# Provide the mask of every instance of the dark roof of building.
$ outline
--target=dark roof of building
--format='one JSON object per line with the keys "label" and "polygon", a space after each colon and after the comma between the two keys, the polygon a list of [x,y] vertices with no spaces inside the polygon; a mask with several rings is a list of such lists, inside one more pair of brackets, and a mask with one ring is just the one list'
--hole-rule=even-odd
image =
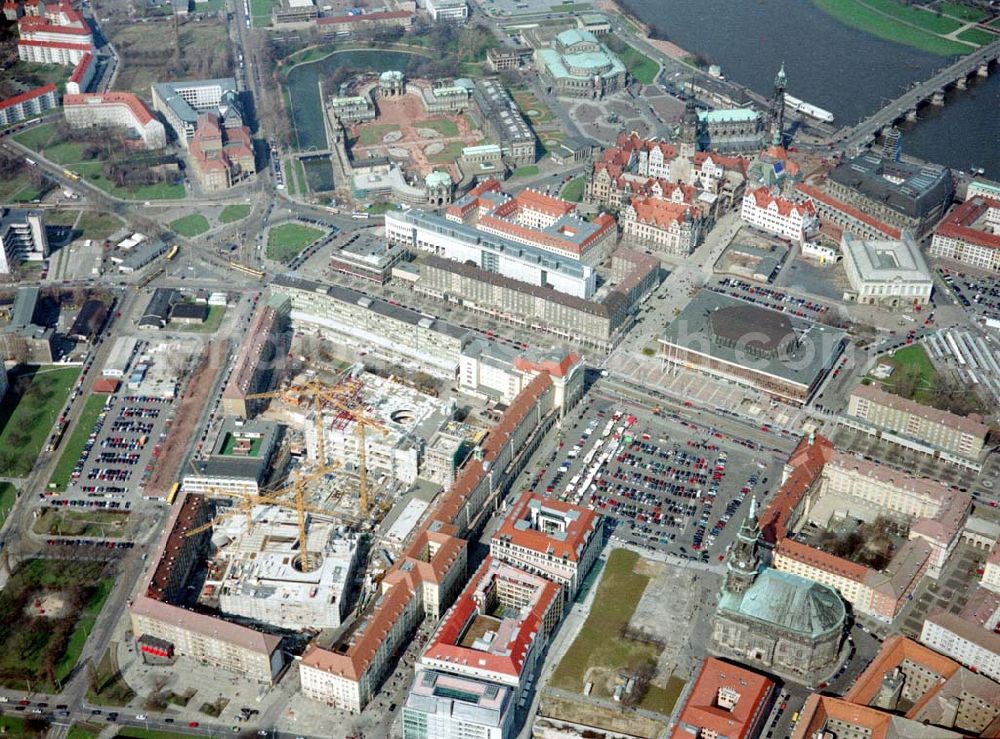
{"label": "dark roof of building", "polygon": [[702,289],[665,330],[661,340],[666,343],[808,387],[833,360],[846,337],[844,331],[766,308],[726,295]]}
{"label": "dark roof of building", "polygon": [[183,302],[174,305],[170,315],[172,319],[195,319],[204,321],[207,318],[209,310],[207,305],[203,304]]}
{"label": "dark roof of building", "polygon": [[9,326],[9,330],[14,330],[21,329],[33,324],[33,319],[39,296],[39,288],[32,286],[18,288],[11,312],[11,320]]}
{"label": "dark roof of building", "polygon": [[150,299],[138,323],[139,327],[150,326],[161,327],[166,324],[173,304],[178,296],[176,291],[171,288],[157,288]]}
{"label": "dark roof of building", "polygon": [[870,199],[878,202],[904,215],[917,218],[924,216],[950,197],[954,188],[950,171],[946,168],[931,164],[915,164],[885,159],[872,154],[866,154],[843,162],[830,172],[829,179],[857,191]]}
{"label": "dark roof of building", "polygon": [[100,300],[92,299],[86,301],[77,315],[67,335],[86,340],[94,333],[103,321],[107,311],[107,306]]}

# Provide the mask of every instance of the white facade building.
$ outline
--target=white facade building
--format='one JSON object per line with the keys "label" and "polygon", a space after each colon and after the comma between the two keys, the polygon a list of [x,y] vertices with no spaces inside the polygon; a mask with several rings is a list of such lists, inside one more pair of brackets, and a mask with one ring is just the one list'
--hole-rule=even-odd
{"label": "white facade building", "polygon": [[933,257],[949,259],[977,268],[1000,271],[1000,196],[971,195],[966,201],[951,211],[935,230],[929,253]]}
{"label": "white facade building", "polygon": [[806,236],[818,229],[819,224],[814,205],[808,201],[797,203],[773,194],[765,187],[760,187],[745,194],[741,205],[741,217],[743,221],[754,227],[798,243],[805,241]]}
{"label": "white facade building", "polygon": [[466,0],[425,0],[425,9],[434,21],[444,20],[451,21],[465,21],[469,16],[469,10]]}
{"label": "white facade building", "polygon": [[844,295],[846,299],[854,299],[858,303],[888,307],[910,308],[914,305],[924,306],[929,302],[933,287],[933,279],[916,243],[908,231],[903,230],[900,239],[868,240],[855,237],[848,230],[844,230],[841,242],[845,270],[853,291]]}
{"label": "white facade building", "polygon": [[64,112],[67,122],[74,128],[90,127],[99,125],[125,128],[131,131],[142,140],[146,149],[158,149],[166,146],[166,133],[163,124],[156,120],[140,99],[131,93],[117,92],[111,92],[100,94],[65,94],[63,102]]}
{"label": "white facade building", "polygon": [[950,613],[941,613],[929,615],[924,622],[920,638],[921,643],[996,681],[1000,681],[1000,635],[963,619],[959,615]]}

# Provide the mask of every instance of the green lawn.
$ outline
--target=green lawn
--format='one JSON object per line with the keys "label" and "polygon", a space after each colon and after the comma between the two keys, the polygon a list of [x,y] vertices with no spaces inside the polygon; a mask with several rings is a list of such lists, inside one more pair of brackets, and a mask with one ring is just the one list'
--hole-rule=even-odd
{"label": "green lawn", "polygon": [[569,181],[563,188],[560,197],[565,200],[573,202],[579,202],[582,200],[586,184],[586,177],[582,176]]}
{"label": "green lawn", "polygon": [[[95,621],[115,583],[115,577],[107,576],[106,563],[61,559],[32,559],[22,563],[7,582],[0,600],[0,683],[10,687],[26,688],[29,679],[35,691],[54,692],[74,668],[88,635],[92,632]],[[25,609],[27,605],[44,595],[55,598],[46,606],[51,607],[60,601],[64,604],[62,612],[47,611],[43,614]]]}
{"label": "green lawn", "polygon": [[89,683],[86,697],[88,702],[98,705],[107,706],[125,706],[136,696],[123,678],[119,669],[114,655],[117,645],[112,643],[105,652],[95,671],[95,679],[97,691],[94,690],[95,684]]}
{"label": "green lawn", "polygon": [[135,187],[118,187],[104,177],[102,170],[103,165],[99,162],[86,162],[70,167],[73,171],[79,174],[92,184],[110,194],[121,199],[141,200],[184,199],[188,193],[182,184],[160,183]]}
{"label": "green lawn", "polygon": [[169,224],[172,230],[183,237],[192,238],[204,233],[210,229],[210,225],[208,220],[203,214],[193,213],[175,220]]}
{"label": "green lawn", "polygon": [[45,536],[62,536],[108,538],[118,538],[124,535],[130,513],[98,509],[78,509],[62,506],[53,508],[42,508],[31,529],[36,533]]}
{"label": "green lawn", "polygon": [[920,375],[917,384],[917,391],[913,398],[919,402],[925,402],[932,392],[936,372],[926,351],[921,345],[914,344],[898,350],[887,358],[896,366],[892,375],[885,383],[885,388],[891,392],[897,392],[897,385],[908,372],[916,372]]}
{"label": "green lawn", "polygon": [[122,221],[115,216],[109,213],[105,213],[85,211],[76,227],[83,231],[83,238],[87,238],[99,241],[105,240],[113,233],[122,227]]}
{"label": "green lawn", "polygon": [[941,2],[935,7],[941,10],[944,14],[964,21],[976,22],[986,18],[988,14],[979,8],[974,8],[969,6],[946,2]]}
{"label": "green lawn", "polygon": [[513,177],[525,177],[534,176],[539,174],[539,167],[536,165],[525,165],[516,168],[513,173]]}
{"label": "green lawn", "polygon": [[459,135],[459,130],[457,124],[453,121],[446,119],[431,119],[429,120],[420,121],[414,125],[420,128],[428,128],[436,131],[445,137],[453,137]]}
{"label": "green lawn", "polygon": [[399,131],[399,126],[395,124],[385,124],[375,123],[363,126],[359,132],[358,143],[363,146],[370,146],[377,145],[382,143],[383,136],[389,133]]}
{"label": "green lawn", "polygon": [[226,310],[226,306],[209,306],[208,316],[203,324],[196,324],[178,323],[170,322],[167,328],[172,331],[176,331],[198,333],[215,333],[218,329],[225,314]]}
{"label": "green lawn", "polygon": [[387,212],[397,210],[399,206],[397,204],[390,202],[382,202],[373,204],[368,208],[367,212],[372,215],[383,215]]}
{"label": "green lawn", "polygon": [[45,220],[45,226],[56,226],[67,227],[72,226],[80,215],[78,210],[53,210],[46,211]]}
{"label": "green lawn", "polygon": [[104,409],[106,400],[108,396],[104,394],[93,394],[87,398],[80,417],[74,430],[63,446],[63,450],[50,480],[49,487],[60,491],[64,491],[69,482],[73,470],[82,453],[88,437],[97,421],[99,415]]}
{"label": "green lawn", "polygon": [[956,35],[958,39],[976,44],[980,46],[986,45],[995,40],[1000,39],[1000,37],[978,28],[970,28]]}
{"label": "green lawn", "polygon": [[225,6],[225,0],[196,0],[195,5],[195,12],[213,12],[223,10]]}
{"label": "green lawn", "polygon": [[237,204],[233,205],[227,205],[221,212],[218,219],[221,224],[229,224],[246,218],[251,213],[251,206],[247,204]]}
{"label": "green lawn", "polygon": [[67,733],[66,739],[92,739],[97,737],[100,733],[103,727],[95,724],[90,724],[85,723],[81,724],[73,724]]}
{"label": "green lawn", "polygon": [[27,719],[13,716],[2,715],[0,718],[0,732],[6,735],[14,737],[36,738],[40,738],[46,735],[47,731],[47,723],[43,721]]}
{"label": "green lawn", "polygon": [[304,195],[308,193],[307,181],[302,163],[300,159],[294,157],[287,160],[285,167],[285,183],[290,194],[297,195]]}
{"label": "green lawn", "polygon": [[428,161],[434,164],[444,164],[453,162],[461,156],[462,152],[466,145],[463,141],[455,141],[445,144],[443,150],[436,154],[428,155]]}
{"label": "green lawn", "polygon": [[875,9],[911,24],[916,25],[933,33],[941,35],[950,33],[961,27],[962,23],[953,19],[945,17],[938,17],[935,13],[924,10],[917,6],[906,5],[896,0],[862,0],[865,4]]}
{"label": "green lawn", "polygon": [[48,144],[55,137],[56,125],[54,122],[35,126],[13,137],[19,143],[31,149],[37,151]]}
{"label": "green lawn", "polygon": [[1000,29],[1000,18],[997,18],[989,23],[988,25],[994,28],[996,28]]}
{"label": "green lawn", "polygon": [[[867,7],[857,0],[811,0],[817,7],[845,24],[863,31],[882,39],[903,44],[930,53],[943,56],[960,55],[970,52],[972,47],[945,39],[928,32],[900,24],[887,22],[886,17],[872,8]],[[925,13],[932,18],[933,14]]]}
{"label": "green lawn", "polygon": [[644,84],[652,84],[654,81],[659,70],[659,65],[653,60],[643,54],[631,46],[626,44],[621,51],[617,53],[633,78]]}
{"label": "green lawn", "polygon": [[[592,607],[586,621],[552,676],[551,685],[556,688],[579,693],[583,692],[585,675],[590,668],[596,667],[615,672],[625,669],[636,660],[646,659],[656,661],[660,651],[652,644],[626,639],[622,634],[642,596],[650,578],[634,571],[640,555],[630,551],[618,549],[611,552],[604,569]],[[671,677],[666,688],[651,685],[640,707],[669,715],[683,687],[683,680]],[[594,695],[605,693],[595,680]]]}
{"label": "green lawn", "polygon": [[20,398],[10,389],[0,406],[0,476],[25,477],[31,470],[51,429],[79,374],[79,367],[58,367],[51,365],[25,365],[10,372],[10,380],[12,387],[18,377],[28,377],[30,383]]}
{"label": "green lawn", "polygon": [[85,644],[108,597],[114,588],[116,578],[108,577],[102,579],[98,582],[79,617],[73,630],[62,658],[56,666],[56,676],[60,683],[73,671]]}
{"label": "green lawn", "polygon": [[0,482],[0,527],[2,527],[7,517],[15,504],[17,497],[17,489],[13,484],[6,482]]}
{"label": "green lawn", "polygon": [[270,259],[281,262],[287,262],[296,256],[310,244],[320,238],[324,232],[319,229],[314,228],[297,223],[287,223],[270,228],[266,250],[266,256]]}
{"label": "green lawn", "polygon": [[273,5],[273,0],[250,0],[250,8],[253,26],[258,27],[271,25],[271,13]]}
{"label": "green lawn", "polygon": [[31,185],[28,174],[28,167],[23,167],[20,173],[5,180],[0,179],[0,201],[5,203],[24,202],[29,202],[34,199],[40,197],[42,189]]}

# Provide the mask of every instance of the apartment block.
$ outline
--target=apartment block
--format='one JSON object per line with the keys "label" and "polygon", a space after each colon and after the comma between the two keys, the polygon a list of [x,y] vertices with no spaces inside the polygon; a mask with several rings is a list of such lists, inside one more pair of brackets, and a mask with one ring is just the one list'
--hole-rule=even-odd
{"label": "apartment block", "polygon": [[603,544],[598,515],[588,509],[544,497],[525,491],[513,504],[510,511],[490,542],[491,556],[557,583],[563,588],[563,597],[567,603],[572,600],[596,559]]}
{"label": "apartment block", "polygon": [[1000,682],[1000,634],[969,622],[957,614],[943,612],[929,615],[924,622],[920,637],[921,643],[955,660],[975,672]]}
{"label": "apartment block", "polygon": [[166,146],[166,133],[163,124],[154,118],[143,102],[136,96],[130,93],[118,92],[95,94],[65,94],[63,100],[64,115],[70,126],[74,128],[101,126],[123,128],[142,141],[146,149],[158,149]]}
{"label": "apartment block", "polygon": [[887,392],[874,384],[857,386],[852,392],[846,412],[848,416],[859,419],[881,430],[882,437],[903,445],[928,445],[934,449],[972,461],[978,459],[984,447],[989,428],[977,414],[964,417],[915,402]]}
{"label": "apartment block", "polygon": [[935,229],[929,252],[930,256],[956,261],[971,267],[995,271],[1000,270],[1000,199],[977,195],[970,198],[952,210]]}
{"label": "apartment block", "polygon": [[6,126],[41,114],[57,106],[58,102],[57,87],[53,84],[48,84],[0,101],[0,125]]}
{"label": "apartment block", "polygon": [[255,312],[222,394],[223,411],[225,415],[240,418],[249,418],[255,415],[256,408],[267,401],[248,399],[247,396],[270,390],[285,355],[285,334],[288,328],[288,318],[291,308],[291,301],[285,296],[276,295],[259,304]]}

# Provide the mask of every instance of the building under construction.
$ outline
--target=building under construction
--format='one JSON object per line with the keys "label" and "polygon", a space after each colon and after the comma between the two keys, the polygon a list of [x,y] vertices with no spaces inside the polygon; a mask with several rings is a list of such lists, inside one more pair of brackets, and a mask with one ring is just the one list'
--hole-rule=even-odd
{"label": "building under construction", "polygon": [[296,512],[270,505],[259,505],[252,508],[247,516],[235,515],[213,528],[211,539],[214,550],[199,600],[204,605],[217,608],[224,614],[248,618],[260,623],[297,631],[338,627],[345,615],[350,594],[350,585],[357,562],[358,536],[333,522],[311,514],[306,521],[307,535],[306,554],[302,552],[299,540],[299,524]]}

